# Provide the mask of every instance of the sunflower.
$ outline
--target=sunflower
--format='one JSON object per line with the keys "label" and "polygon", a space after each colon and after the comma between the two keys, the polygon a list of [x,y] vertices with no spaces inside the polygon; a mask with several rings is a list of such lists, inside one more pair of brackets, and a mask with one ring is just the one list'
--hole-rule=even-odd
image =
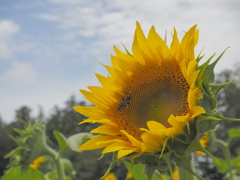
{"label": "sunflower", "polygon": [[[203,136],[200,140],[200,143],[203,147],[204,148],[208,147],[207,146],[208,141],[209,143],[209,139],[207,135]],[[199,156],[203,156],[204,153],[201,151],[196,151],[195,153]]]}
{"label": "sunflower", "polygon": [[175,168],[173,172],[173,174],[172,179],[175,180],[179,180],[179,175],[178,168]]}
{"label": "sunflower", "polygon": [[34,169],[37,169],[41,166],[39,165],[45,161],[45,160],[43,156],[41,156],[39,157],[33,161],[33,163],[28,166],[32,168]]}
{"label": "sunflower", "polygon": [[175,29],[172,37],[172,41],[170,46],[157,34],[153,25],[146,38],[139,23],[137,21],[132,50],[132,54],[125,48],[126,54],[114,46],[116,56],[111,55],[112,67],[104,65],[109,72],[109,76],[105,77],[99,74],[95,74],[102,86],[103,87],[93,86],[88,87],[90,91],[80,90],[87,100],[95,105],[91,107],[76,106],[74,109],[89,118],[79,124],[90,122],[103,124],[97,128],[92,130],[91,133],[98,133],[103,135],[95,137],[84,144],[79,149],[80,151],[97,149],[106,147],[101,153],[117,152],[117,157],[120,158],[135,152],[136,154],[149,153],[162,150],[167,140],[177,134],[181,134],[185,125],[189,128],[189,122],[199,115],[205,113],[205,109],[198,104],[202,93],[196,82],[200,71],[197,69],[198,63],[194,54],[194,48],[197,44],[199,31],[196,29],[196,25],[191,28],[186,32],[181,41],[179,41],[177,33]]}
{"label": "sunflower", "polygon": [[114,173],[110,173],[106,175],[107,176],[102,179],[104,180],[117,180],[117,179]]}

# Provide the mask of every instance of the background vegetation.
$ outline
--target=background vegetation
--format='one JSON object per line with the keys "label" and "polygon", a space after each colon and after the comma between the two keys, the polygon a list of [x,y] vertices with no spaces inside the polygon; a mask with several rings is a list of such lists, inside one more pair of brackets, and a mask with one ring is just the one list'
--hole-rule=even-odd
{"label": "background vegetation", "polygon": [[[49,139],[49,143],[53,148],[57,147],[57,143],[52,133],[54,129],[62,133],[67,137],[80,132],[87,132],[97,126],[97,124],[91,124],[87,123],[80,125],[77,124],[86,117],[76,112],[71,107],[79,105],[85,106],[85,101],[77,102],[75,97],[71,96],[65,103],[65,108],[60,108],[55,106],[50,116],[45,118],[48,120],[46,132]],[[111,160],[111,154],[106,154],[103,158],[99,159],[101,157],[100,150],[89,151],[78,153],[68,150],[66,150],[63,155],[71,160],[77,173],[75,179],[80,180],[94,180],[99,179],[106,172]],[[219,108],[222,112],[224,116],[234,118],[240,118],[240,66],[238,63],[233,70],[226,70],[221,72],[217,77],[217,83],[223,83],[230,80],[235,77],[235,81],[227,87],[222,90],[219,95]],[[8,152],[16,147],[15,142],[9,137],[9,133],[14,136],[18,135],[12,128],[22,128],[22,124],[16,119],[26,119],[27,117],[31,117],[31,107],[23,106],[18,109],[15,113],[16,120],[9,124],[4,123],[0,116],[0,177],[3,175],[9,160],[3,158]],[[223,174],[219,173],[213,164],[211,158],[205,156],[199,157],[195,157],[197,168],[200,174],[207,179],[222,180]],[[217,125],[216,133],[216,137],[225,141],[228,139],[228,133],[229,129],[234,128],[240,129],[240,122],[225,122]],[[240,156],[240,138],[236,138],[231,142],[230,147],[232,158]],[[127,171],[125,167],[120,164],[119,166],[114,168],[113,171],[119,179],[125,179]],[[211,146],[211,140],[208,145],[209,150],[217,157],[224,157],[219,147]],[[35,117],[36,121],[40,117],[44,115],[40,107],[38,117]]]}

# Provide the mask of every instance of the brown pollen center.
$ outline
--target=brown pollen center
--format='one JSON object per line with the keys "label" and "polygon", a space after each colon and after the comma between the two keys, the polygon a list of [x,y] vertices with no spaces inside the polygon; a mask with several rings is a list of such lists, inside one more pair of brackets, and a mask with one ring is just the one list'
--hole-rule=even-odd
{"label": "brown pollen center", "polygon": [[117,123],[121,129],[123,129],[136,138],[136,139],[141,140],[142,131],[139,130],[139,128],[147,128],[146,122],[153,120],[158,122],[162,124],[167,128],[172,126],[168,123],[168,119],[171,114],[175,115],[186,115],[188,112],[188,104],[187,100],[188,94],[190,87],[183,75],[181,71],[179,66],[172,68],[152,68],[147,71],[142,71],[141,75],[136,79],[132,82],[125,92],[126,96],[123,97],[121,102],[116,109],[116,113]]}

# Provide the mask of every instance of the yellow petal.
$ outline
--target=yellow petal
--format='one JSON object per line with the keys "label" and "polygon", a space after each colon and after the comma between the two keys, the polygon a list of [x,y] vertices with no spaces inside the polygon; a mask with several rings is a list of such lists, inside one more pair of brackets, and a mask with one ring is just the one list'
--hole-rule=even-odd
{"label": "yellow petal", "polygon": [[[113,136],[97,136],[99,137],[95,137],[92,139],[83,144],[78,150],[78,151],[91,150],[98,149],[108,146],[110,143],[111,145],[111,140],[113,140],[117,137]],[[102,142],[101,144],[97,144],[98,142]]]}
{"label": "yellow petal", "polygon": [[141,142],[139,141],[135,138],[126,132],[125,130],[121,130],[122,133],[126,135],[131,142],[133,146],[140,147],[141,146]]}
{"label": "yellow petal", "polygon": [[148,120],[147,125],[151,132],[156,133],[158,133],[160,129],[165,129],[167,128],[163,125],[155,121],[149,121]]}
{"label": "yellow petal", "polygon": [[113,152],[121,150],[128,149],[128,150],[131,149],[136,149],[134,148],[127,143],[126,142],[124,143],[117,143],[113,142],[113,143],[105,148],[102,152],[103,154],[106,153]]}
{"label": "yellow petal", "polygon": [[136,150],[120,150],[118,153],[118,158],[121,158],[129,154],[134,152]]}
{"label": "yellow petal", "polygon": [[115,127],[108,125],[104,125],[100,126],[97,128],[90,131],[90,133],[97,133],[111,135],[119,135],[120,133],[117,127]]}

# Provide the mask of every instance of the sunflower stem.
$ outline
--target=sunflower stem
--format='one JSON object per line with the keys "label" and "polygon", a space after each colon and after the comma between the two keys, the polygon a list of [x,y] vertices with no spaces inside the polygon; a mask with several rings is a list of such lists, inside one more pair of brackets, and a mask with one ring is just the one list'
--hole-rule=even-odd
{"label": "sunflower stem", "polygon": [[224,154],[225,158],[226,162],[227,160],[229,170],[228,170],[230,175],[230,179],[233,180],[233,175],[231,161],[231,154],[228,143],[225,142],[219,139],[218,138],[215,142],[220,146]]}
{"label": "sunflower stem", "polygon": [[[191,173],[182,168],[178,167],[179,176],[179,180],[195,180],[195,176]],[[191,164],[191,166],[194,172],[194,164],[192,159]]]}
{"label": "sunflower stem", "polygon": [[52,159],[55,166],[55,168],[57,175],[57,179],[60,180],[65,180],[64,168],[62,162],[61,164],[61,159],[58,153],[54,150],[46,145],[46,147],[44,149],[44,154],[50,156]]}

